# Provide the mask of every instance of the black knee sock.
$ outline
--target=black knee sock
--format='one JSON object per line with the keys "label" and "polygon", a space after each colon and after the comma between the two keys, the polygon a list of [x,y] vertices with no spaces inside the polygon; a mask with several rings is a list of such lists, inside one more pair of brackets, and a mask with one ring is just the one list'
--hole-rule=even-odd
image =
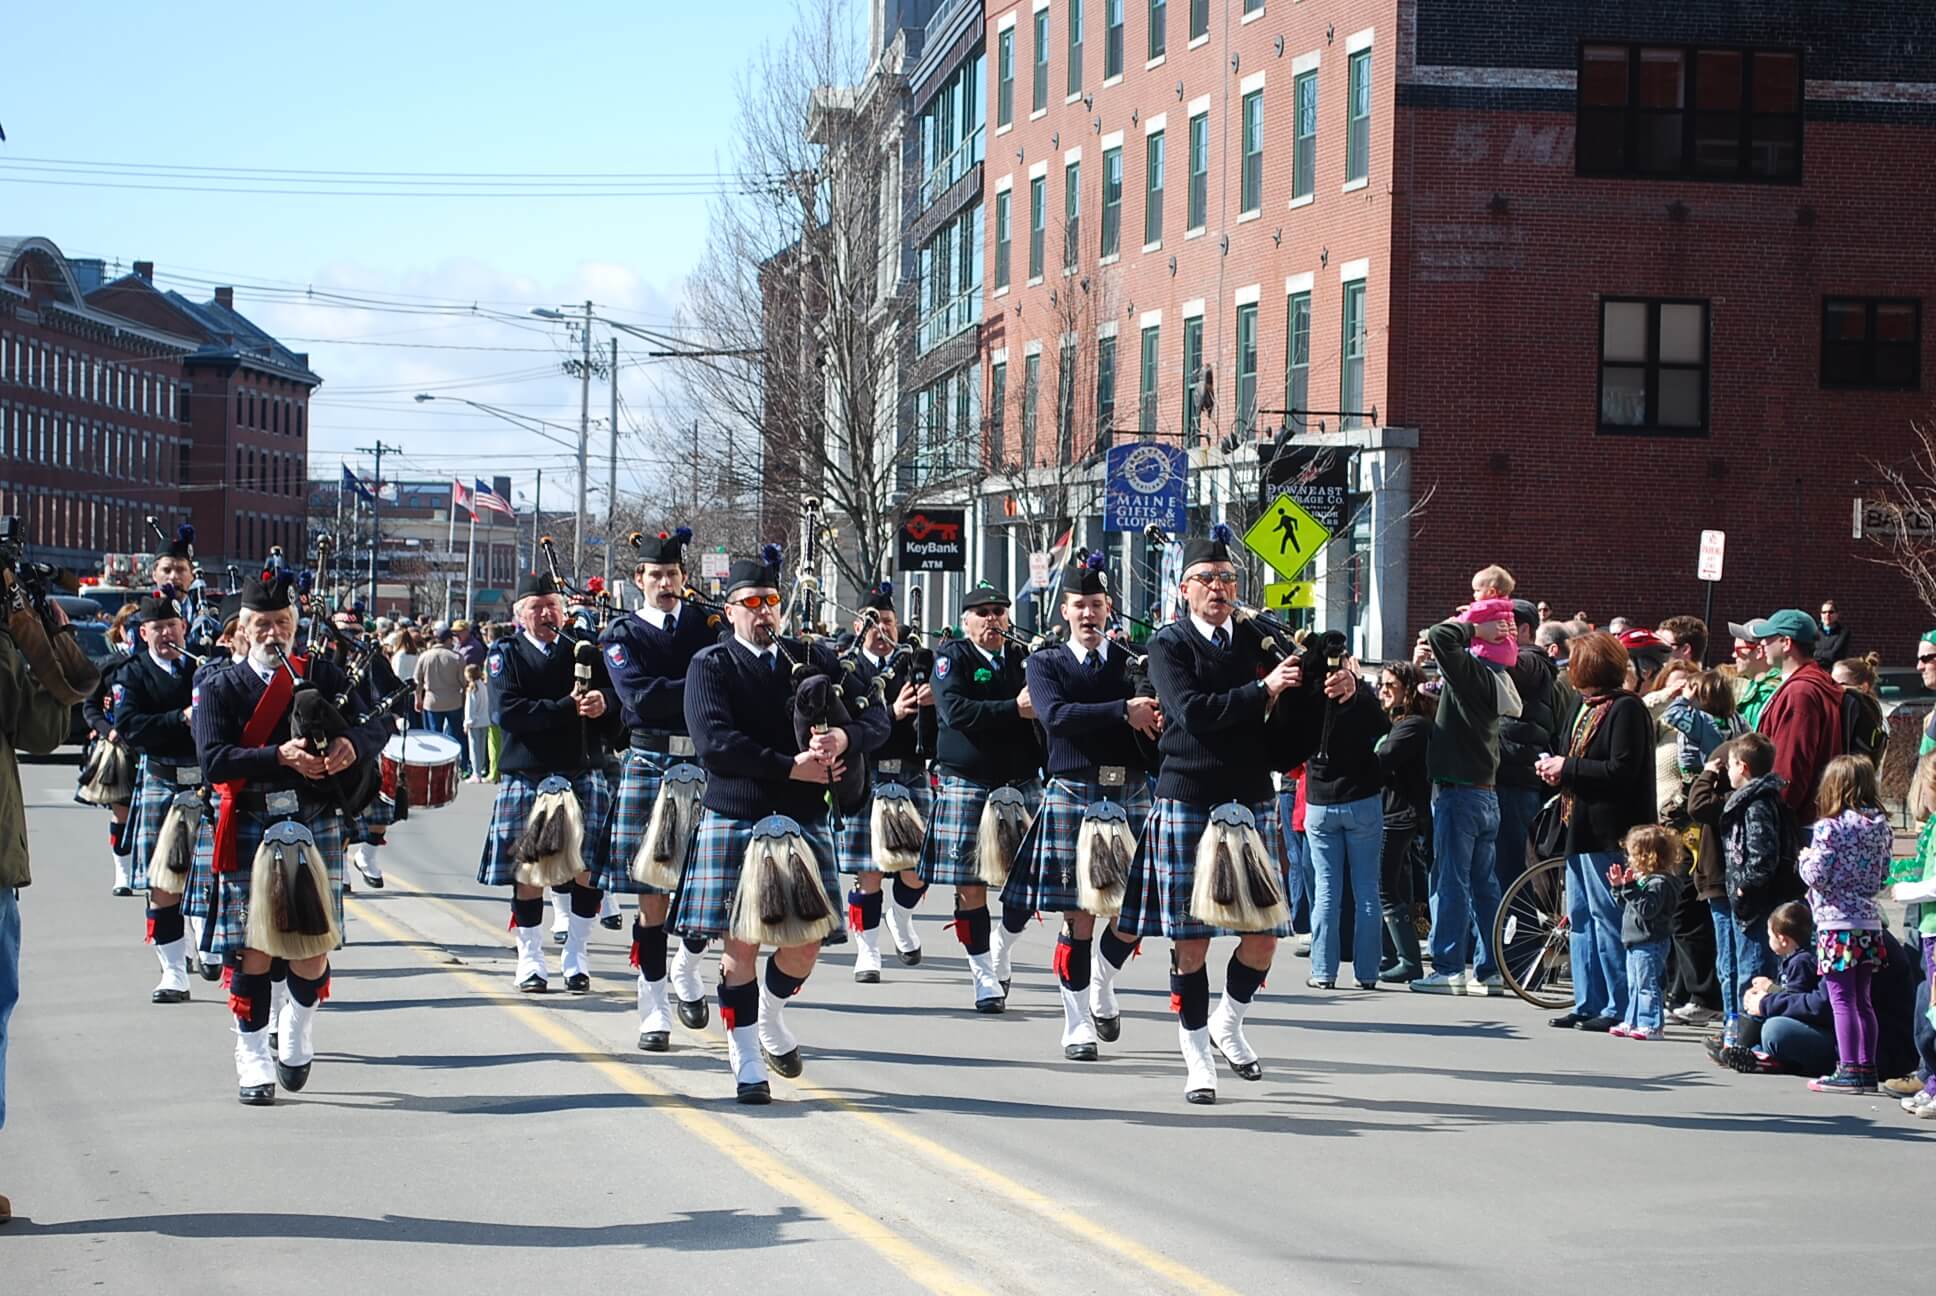
{"label": "black knee sock", "polygon": [[1241,962],[1234,951],[1226,967],[1225,993],[1235,1002],[1248,1004],[1266,979],[1267,971],[1254,969]]}
{"label": "black knee sock", "polygon": [[542,924],[544,902],[542,896],[527,898],[513,898],[511,902],[511,928],[535,927]]}
{"label": "black knee sock", "polygon": [[767,990],[777,998],[783,1000],[787,999],[798,993],[807,978],[803,976],[797,977],[785,972],[779,965],[775,956],[770,956],[765,966],[764,979]]}
{"label": "black knee sock", "polygon": [[708,944],[708,937],[687,934],[682,936],[681,941],[683,948],[690,954],[696,956],[704,954]]}
{"label": "black knee sock", "polygon": [[603,902],[603,890],[574,883],[570,884],[570,909],[573,916],[581,918],[594,918],[598,916]]}
{"label": "black knee sock", "polygon": [[109,828],[109,836],[112,853],[119,855],[127,854],[129,852],[123,848],[123,840],[126,826],[125,822],[121,823],[110,821]]}
{"label": "black knee sock", "polygon": [[287,974],[286,981],[287,992],[292,1001],[303,1007],[312,1007],[328,997],[330,976],[327,965],[321,976],[314,979],[305,978],[291,971]]}
{"label": "black knee sock", "polygon": [[991,919],[986,904],[972,909],[957,908],[954,921],[955,931],[965,950],[970,956],[987,953],[990,947]]}
{"label": "black knee sock", "polygon": [[231,975],[229,1003],[231,1011],[244,1031],[253,1032],[263,1030],[269,1023],[271,998],[269,978],[265,973],[247,973],[238,969]]}
{"label": "black knee sock", "polygon": [[1177,1013],[1181,1025],[1189,1031],[1206,1028],[1209,1011],[1209,990],[1207,968],[1200,968],[1191,973],[1183,974],[1173,972],[1170,977],[1172,1010]]}
{"label": "black knee sock", "polygon": [[759,1000],[757,983],[750,981],[740,985],[730,985],[723,980],[719,984],[718,996],[721,1018],[727,1030],[757,1024],[759,1016]]}
{"label": "black knee sock", "polygon": [[898,873],[892,879],[891,884],[894,903],[903,908],[912,909],[918,905],[925,894],[926,886],[909,886]]}
{"label": "black knee sock", "polygon": [[1126,941],[1120,937],[1112,926],[1104,928],[1099,937],[1100,955],[1114,968],[1120,970],[1137,949],[1139,942]]}
{"label": "black knee sock", "polygon": [[1092,942],[1088,939],[1079,939],[1066,932],[1059,936],[1053,959],[1053,966],[1061,985],[1072,992],[1081,992],[1090,985],[1092,966]]}
{"label": "black knee sock", "polygon": [[1002,926],[1009,935],[1017,935],[1024,931],[1030,921],[1035,915],[1035,911],[1022,907],[1010,905],[1004,902],[1002,906]]}
{"label": "black knee sock", "polygon": [[148,939],[156,945],[169,944],[184,938],[185,928],[181,907],[177,904],[164,907],[151,906],[146,910]]}
{"label": "black knee sock", "polygon": [[867,893],[856,888],[850,891],[848,897],[848,924],[851,929],[871,932],[879,927],[882,921],[883,899],[881,892]]}
{"label": "black knee sock", "polygon": [[635,920],[632,927],[632,949],[631,962],[648,982],[664,980],[667,970],[667,951],[663,923],[647,926]]}

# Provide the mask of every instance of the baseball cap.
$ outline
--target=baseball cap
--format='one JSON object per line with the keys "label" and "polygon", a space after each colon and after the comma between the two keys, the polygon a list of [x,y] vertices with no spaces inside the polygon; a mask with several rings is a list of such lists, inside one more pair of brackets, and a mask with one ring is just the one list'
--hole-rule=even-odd
{"label": "baseball cap", "polygon": [[1729,630],[1735,637],[1757,641],[1783,637],[1812,642],[1818,638],[1819,628],[1814,619],[1807,613],[1798,609],[1784,609],[1745,624],[1729,623]]}

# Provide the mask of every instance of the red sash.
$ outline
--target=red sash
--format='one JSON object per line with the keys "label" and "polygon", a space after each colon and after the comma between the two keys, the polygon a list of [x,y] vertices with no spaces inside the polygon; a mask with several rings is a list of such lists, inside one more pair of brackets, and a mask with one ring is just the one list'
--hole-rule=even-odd
{"label": "red sash", "polygon": [[[270,679],[240,737],[239,745],[246,748],[264,747],[288,708],[294,689],[291,672],[300,677],[306,670],[306,659],[292,657],[287,659],[291,671],[277,671]],[[236,779],[217,784],[222,800],[213,837],[213,870],[217,875],[234,871],[237,798],[248,780]]]}

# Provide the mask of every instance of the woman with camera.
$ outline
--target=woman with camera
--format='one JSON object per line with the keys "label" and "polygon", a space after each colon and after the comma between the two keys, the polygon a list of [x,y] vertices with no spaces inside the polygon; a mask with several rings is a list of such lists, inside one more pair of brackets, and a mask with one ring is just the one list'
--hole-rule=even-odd
{"label": "woman with camera", "polygon": [[[1380,874],[1384,835],[1384,774],[1376,750],[1391,725],[1372,690],[1360,688],[1342,701],[1327,698],[1318,749],[1306,766],[1306,840],[1316,877],[1310,987],[1334,989],[1340,961],[1340,925],[1347,894],[1350,898],[1349,930],[1354,977],[1359,990],[1377,989],[1381,954]],[[1314,685],[1336,669],[1355,670],[1341,635],[1327,634],[1311,641],[1322,660],[1306,661],[1304,678]]]}

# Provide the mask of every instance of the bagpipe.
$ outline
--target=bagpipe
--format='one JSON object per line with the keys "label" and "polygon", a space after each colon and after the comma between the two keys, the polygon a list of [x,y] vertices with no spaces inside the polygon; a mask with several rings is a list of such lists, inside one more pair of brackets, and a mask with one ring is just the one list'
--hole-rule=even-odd
{"label": "bagpipe", "polygon": [[40,686],[64,705],[76,705],[97,694],[101,686],[101,671],[81,648],[64,616],[59,615],[51,597],[66,583],[61,569],[26,560],[19,517],[0,517],[0,612],[4,612],[6,630],[17,645]]}

